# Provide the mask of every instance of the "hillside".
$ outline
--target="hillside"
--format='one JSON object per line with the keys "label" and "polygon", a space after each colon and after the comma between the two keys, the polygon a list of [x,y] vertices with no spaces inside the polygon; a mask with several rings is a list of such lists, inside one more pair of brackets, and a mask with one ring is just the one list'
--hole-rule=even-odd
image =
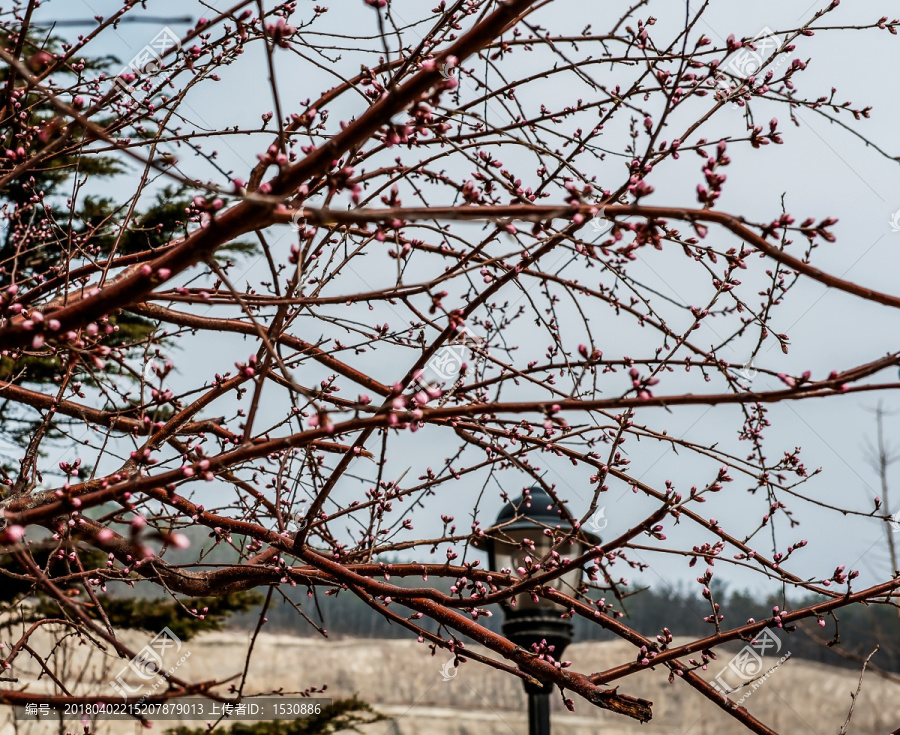
{"label": "hillside", "polygon": [[[324,640],[263,633],[257,641],[245,693],[265,693],[274,687],[288,691],[328,683],[328,695],[336,697],[357,693],[395,721],[368,726],[364,735],[504,735],[525,732],[525,698],[518,681],[475,663],[465,663],[451,680],[443,681],[441,669],[450,657],[442,652],[434,658],[424,645],[402,640]],[[837,733],[846,716],[859,673],[798,659],[787,660],[745,703],[749,710],[783,735]],[[686,735],[745,735],[727,715],[681,682],[670,685],[662,671],[650,671],[621,683],[622,690],[654,701],[654,721],[642,726],[595,709],[576,699],[576,713],[568,713],[559,701],[553,704],[557,731],[573,735],[628,735],[632,733]],[[242,670],[249,633],[233,631],[207,634],[184,644],[192,653],[178,673],[194,681],[237,674]],[[886,735],[900,724],[899,685],[868,673],[853,717],[851,731],[854,735]],[[627,644],[618,642],[586,642],[573,645],[566,655],[579,670],[599,670],[632,658]],[[108,681],[123,665],[118,659],[83,658],[84,646],[67,651],[69,669],[86,673],[77,691],[108,691]],[[100,722],[97,735],[147,732],[138,726],[124,722]],[[46,680],[36,681],[37,672],[15,671],[20,681],[40,690],[49,690]],[[41,723],[21,726],[17,732],[28,735],[58,732],[55,726]],[[9,713],[5,710],[0,731],[12,732]],[[178,723],[156,722],[153,731],[162,732]],[[710,678],[727,663],[723,659],[707,673]],[[145,638],[132,632],[128,642],[139,645]],[[35,646],[42,650],[51,643],[47,639]]]}

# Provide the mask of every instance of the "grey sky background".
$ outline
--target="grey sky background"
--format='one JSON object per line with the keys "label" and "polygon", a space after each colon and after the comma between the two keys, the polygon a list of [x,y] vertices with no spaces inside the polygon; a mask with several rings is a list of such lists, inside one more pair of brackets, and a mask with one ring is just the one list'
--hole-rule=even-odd
{"label": "grey sky background", "polygon": [[[891,215],[900,208],[900,167],[845,130],[804,109],[796,113],[797,125],[789,123],[787,107],[753,102],[757,124],[766,126],[773,116],[782,121],[784,144],[754,151],[739,144],[729,147],[728,181],[716,208],[760,222],[778,218],[783,194],[786,208],[796,218],[837,216],[836,242],[819,245],[812,263],[824,271],[888,293],[900,294],[900,232],[891,231]],[[864,448],[874,436],[873,406],[881,399],[888,411],[900,408],[894,391],[770,405],[766,445],[770,459],[801,445],[807,468],[824,470],[799,490],[820,501],[869,512],[879,491],[877,477],[864,460]],[[792,337],[788,356],[767,341],[755,365],[794,374],[810,369],[816,377],[876,359],[896,349],[900,313],[802,279],[776,313],[773,328]],[[836,100],[874,106],[870,119],[856,124],[848,114],[840,117],[894,156],[900,155],[897,124],[900,107],[893,77],[900,54],[900,41],[883,30],[848,31],[803,38],[789,58],[813,59],[806,71],[795,78],[800,91],[811,97],[837,87]],[[889,577],[886,533],[891,529],[881,518],[845,517],[794,497],[788,504],[801,525],[791,530],[780,517],[774,529],[780,547],[805,537],[810,545],[792,558],[788,568],[801,576],[828,576],[839,563],[861,571],[860,587]],[[254,43],[235,65],[220,70],[221,83],[202,82],[181,109],[184,130],[258,125],[260,113],[273,109],[262,47]],[[793,29],[827,2],[759,2],[742,4],[715,1],[696,29],[718,42],[729,35],[755,35],[764,28]],[[742,421],[736,407],[683,407],[639,410],[635,422],[667,429],[670,435],[723,446],[743,457],[749,448],[736,437]],[[710,482],[718,466],[653,442],[627,442],[633,475],[658,488],[671,478],[680,492]],[[701,305],[700,284],[680,251],[643,249],[633,275],[678,303]],[[239,338],[202,333],[173,355],[180,374],[171,379],[173,387],[197,384],[211,370],[246,357],[253,349]],[[457,446],[444,434],[430,429],[394,440],[385,478],[396,478],[411,465],[408,479],[418,476],[427,464],[435,466]],[[736,476],[734,484],[698,509],[737,536],[756,527],[766,501],[746,495],[749,480]],[[646,204],[695,206],[702,160],[692,152],[662,166],[649,180],[657,188]],[[282,53],[276,57],[283,110],[288,114],[302,110],[301,102],[335,83],[327,70]],[[555,32],[579,33],[587,24],[601,34],[624,3],[555,2],[531,19]],[[452,512],[463,529],[484,478],[452,484],[415,516],[417,537],[440,532],[440,513]],[[646,354],[647,339],[629,322],[605,313],[591,314],[595,343],[609,356]],[[611,571],[638,586],[692,581],[705,566],[689,569],[681,556],[642,553],[629,555],[651,563],[651,570],[639,575],[619,563]],[[335,3],[315,30],[371,35],[364,48],[379,49],[374,12],[358,0]],[[272,137],[271,129],[262,135],[204,141],[204,149],[218,149],[220,165],[244,179]],[[610,533],[617,533],[646,516],[655,506],[612,481],[604,498]],[[589,472],[540,457],[547,474],[578,515],[590,500]],[[152,24],[133,24],[104,35],[106,47],[91,43],[90,52],[106,51],[126,61],[159,30]],[[867,0],[844,4],[828,17],[828,25],[869,23],[898,10],[890,2]],[[119,2],[72,0],[43,4],[37,16],[43,20],[107,15]],[[685,9],[683,2],[653,2],[646,11],[659,18],[652,35],[662,44],[682,28]],[[224,9],[228,4],[160,1],[151,4],[152,15],[214,16],[209,8]],[[352,364],[363,367],[389,383],[407,370],[382,349]],[[743,111],[727,107],[703,131],[709,140],[743,130]],[[341,497],[358,497],[369,485],[351,476],[373,477],[375,464],[360,459],[338,488]],[[733,586],[772,591],[758,573],[716,565],[717,574]],[[667,548],[680,548],[715,539],[666,520]],[[391,274],[352,271],[341,280],[344,291],[373,288]],[[624,176],[623,157],[610,156],[597,171],[601,185],[613,189]],[[263,260],[249,260],[231,272],[237,285],[267,277]],[[409,22],[427,13],[434,3],[392,2],[397,17]],[[332,122],[362,112],[365,103],[346,94],[345,101],[330,108]],[[183,171],[222,183],[220,176],[182,151]],[[500,508],[496,485],[489,488],[479,518],[486,527]],[[659,394],[699,389],[676,374],[662,378]],[[264,396],[265,416],[276,421],[283,413],[283,397],[272,391]],[[273,228],[267,236],[286,254],[294,236],[288,227]],[[541,89],[551,101],[579,96],[555,82]],[[714,320],[693,334],[697,344],[717,343]],[[336,67],[347,73],[358,71],[362,55],[344,54]],[[327,374],[309,365],[298,371],[300,382],[318,382]],[[610,150],[622,150],[624,129],[608,131]],[[370,313],[372,321],[399,322],[399,317],[382,308]],[[753,387],[776,390],[781,383],[760,374]],[[538,69],[545,55],[523,56],[523,67]],[[768,553],[772,543],[768,530],[755,544]],[[296,18],[310,17],[313,3],[301,2]],[[709,241],[738,244],[713,228]],[[888,418],[887,437],[895,436],[900,416]],[[896,381],[896,368],[873,378],[877,382]],[[57,33],[71,39],[88,29],[62,28]],[[618,82],[605,67],[598,75],[606,85]],[[222,489],[214,484],[197,497],[215,497]],[[622,69],[623,86],[634,70]],[[310,35],[311,45],[328,39]],[[511,495],[522,488],[511,479]],[[172,24],[182,36],[187,26]],[[541,355],[547,339],[535,346]],[[734,354],[737,363],[749,355]]]}

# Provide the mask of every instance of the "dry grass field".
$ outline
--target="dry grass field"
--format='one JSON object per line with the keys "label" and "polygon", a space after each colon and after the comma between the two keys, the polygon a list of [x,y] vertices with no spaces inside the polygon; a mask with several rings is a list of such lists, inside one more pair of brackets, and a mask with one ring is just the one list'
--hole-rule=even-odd
{"label": "dry grass field", "polygon": [[[476,663],[464,663],[447,682],[441,672],[449,657],[443,653],[433,657],[428,648],[413,641],[348,639],[334,641],[263,634],[258,638],[245,693],[268,693],[271,689],[297,690],[310,685],[327,683],[330,697],[357,694],[393,720],[364,727],[365,735],[509,735],[526,732],[525,697],[518,682]],[[745,701],[746,707],[782,735],[837,735],[847,714],[859,673],[789,658]],[[559,701],[554,703],[554,730],[569,735],[630,735],[634,733],[676,735],[736,735],[745,733],[723,712],[682,683],[669,684],[663,671],[650,671],[622,683],[622,690],[654,701],[654,720],[643,726],[593,708],[576,699],[576,713],[568,713]],[[212,633],[183,644],[192,653],[177,673],[190,680],[204,680],[241,672],[249,636],[243,632]],[[900,724],[900,686],[868,673],[848,731],[854,735],[887,735]],[[81,680],[72,690],[84,693],[110,691],[108,682],[123,666],[122,660],[85,654],[86,647],[73,647],[65,652],[70,681]],[[630,659],[629,647],[622,642],[573,644],[566,655],[578,670],[599,670]],[[61,729],[50,723],[15,723],[4,710],[0,732],[27,735],[82,731],[76,721]],[[96,732],[102,735],[148,732],[134,723],[98,722]],[[46,679],[37,680],[37,671],[13,670],[22,685],[46,692],[50,688]],[[161,733],[178,723],[156,722],[153,731]],[[128,642],[140,648],[143,636],[131,633]],[[706,673],[711,677],[726,664],[722,659]],[[50,649],[50,639],[37,643]]]}

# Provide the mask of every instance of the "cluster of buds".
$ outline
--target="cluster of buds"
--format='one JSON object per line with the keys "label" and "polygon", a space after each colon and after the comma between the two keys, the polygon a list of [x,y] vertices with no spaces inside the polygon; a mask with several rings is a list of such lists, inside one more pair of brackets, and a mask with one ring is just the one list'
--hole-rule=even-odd
{"label": "cluster of buds", "polygon": [[595,348],[589,349],[585,344],[579,344],[578,349],[579,353],[587,362],[592,363],[602,359],[602,351]]}
{"label": "cluster of buds", "polygon": [[725,547],[723,541],[718,541],[713,544],[705,543],[701,545],[696,545],[691,549],[694,553],[690,556],[689,567],[694,567],[701,556],[711,564],[715,563],[713,557],[717,556],[722,553]]}
{"label": "cluster of buds", "polygon": [[545,661],[552,664],[555,668],[560,669],[567,668],[572,665],[570,661],[557,661],[552,654],[555,650],[555,646],[548,644],[547,640],[543,638],[540,642],[531,644],[531,650],[539,660]]}
{"label": "cluster of buds", "polygon": [[641,400],[648,400],[654,396],[648,388],[659,383],[659,378],[654,377],[641,378],[637,368],[632,367],[629,372],[632,382],[633,387],[637,390],[638,396]]}
{"label": "cluster of buds", "polygon": [[7,149],[5,152],[5,157],[14,163],[22,162],[26,160],[27,156],[27,153],[24,147],[20,146],[15,149]]}
{"label": "cluster of buds", "polygon": [[708,187],[698,184],[697,189],[697,199],[706,209],[711,209],[721,194],[722,186],[726,179],[726,175],[716,173],[717,168],[727,166],[730,162],[730,158],[725,155],[726,147],[726,140],[720,140],[716,148],[716,157],[709,156],[701,149],[697,152],[706,157],[703,172]]}
{"label": "cluster of buds", "polygon": [[833,575],[830,579],[826,579],[822,581],[823,586],[828,587],[830,586],[832,582],[841,585],[845,584],[859,576],[859,570],[851,570],[848,574],[844,574],[845,566],[840,564],[835,570]]}
{"label": "cluster of buds", "polygon": [[777,376],[784,384],[791,388],[795,388],[809,382],[811,377],[811,371],[807,370],[799,377],[790,376],[784,373],[778,373]]}
{"label": "cluster of buds", "polygon": [[653,167],[649,164],[642,164],[640,161],[634,160],[631,165],[632,173],[629,179],[628,192],[638,201],[642,198],[653,193],[654,187],[646,183],[645,178],[651,172]]}
{"label": "cluster of buds", "polygon": [[313,429],[320,428],[327,433],[334,433],[334,426],[327,412],[323,411],[320,411],[309,417],[307,422],[309,427]]}
{"label": "cluster of buds", "polygon": [[[257,154],[257,159],[263,164],[267,166],[274,164],[280,169],[286,165],[290,160],[289,156],[284,153],[276,144],[271,144],[263,154]],[[264,123],[271,119],[273,113],[269,112],[262,116]]]}
{"label": "cluster of buds", "polygon": [[810,217],[804,220],[800,225],[800,230],[807,238],[811,243],[816,236],[823,238],[826,242],[835,242],[836,237],[826,229],[832,226],[838,222],[837,218],[830,217],[822,220],[817,224],[815,224],[815,219]]}
{"label": "cluster of buds", "polygon": [[285,49],[289,48],[289,39],[297,31],[296,27],[288,24],[284,18],[278,18],[277,22],[266,25],[266,29],[267,35],[271,38],[275,45]]}
{"label": "cluster of buds", "polygon": [[703,649],[701,652],[701,659],[699,660],[692,658],[687,661],[692,665],[703,670],[707,670],[709,662],[717,660],[716,654],[710,649]]}
{"label": "cluster of buds", "polygon": [[764,145],[768,145],[770,142],[779,145],[783,143],[783,140],[777,132],[777,128],[778,122],[777,118],[772,118],[769,123],[769,133],[765,135],[762,134],[763,128],[761,125],[754,125],[751,130],[750,139],[750,143],[753,148],[759,148]]}
{"label": "cluster of buds", "polygon": [[447,55],[440,60],[430,59],[423,61],[420,67],[422,71],[429,72],[439,71],[441,78],[440,89],[449,90],[456,89],[459,85],[456,72],[459,64],[459,59],[453,55]]}
{"label": "cluster of buds", "polygon": [[238,370],[239,374],[245,377],[250,378],[254,377],[256,373],[257,357],[254,353],[248,357],[247,363],[235,362],[235,365]]}
{"label": "cluster of buds", "polygon": [[[47,318],[38,308],[26,309],[21,304],[12,302],[18,293],[18,288],[17,284],[11,284],[0,296],[0,312],[5,311],[13,315],[22,315],[21,327],[26,331],[35,332],[31,346],[35,349],[42,347],[45,341],[45,332],[58,332],[61,328],[61,323],[55,318]],[[74,339],[74,333],[69,333]]]}
{"label": "cluster of buds", "polygon": [[140,465],[148,465],[155,464],[158,460],[152,457],[151,456],[151,449],[148,447],[142,448],[144,449],[132,451],[130,455],[131,460]]}
{"label": "cluster of buds", "polygon": [[709,588],[709,584],[714,574],[713,568],[709,567],[704,574],[697,578],[697,582],[703,585],[702,596],[706,599],[711,599],[711,592]]}
{"label": "cluster of buds", "polygon": [[195,196],[192,201],[190,206],[184,210],[189,217],[189,221],[199,223],[203,226],[207,226],[216,213],[225,206],[225,202],[220,198],[215,198],[208,200],[200,196]]}
{"label": "cluster of buds", "polygon": [[[647,645],[642,645],[636,655],[636,660],[643,666],[649,666],[654,658],[658,655],[658,651],[654,650],[655,646],[648,647]],[[671,640],[670,636],[669,640]]]}
{"label": "cluster of buds", "polygon": [[76,458],[71,464],[61,460],[58,465],[61,471],[65,474],[67,478],[73,476],[77,477],[80,471],[80,466],[82,462],[82,458]]}

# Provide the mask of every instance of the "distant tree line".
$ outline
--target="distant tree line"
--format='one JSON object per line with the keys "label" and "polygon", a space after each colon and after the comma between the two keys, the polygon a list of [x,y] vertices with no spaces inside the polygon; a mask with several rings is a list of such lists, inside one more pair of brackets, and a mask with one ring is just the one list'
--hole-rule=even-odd
{"label": "distant tree line", "polygon": [[[792,656],[831,665],[854,668],[880,643],[880,650],[870,662],[880,669],[900,673],[900,623],[895,609],[887,606],[856,604],[841,609],[834,619],[826,616],[824,628],[813,622],[791,632],[783,630],[776,631],[785,650],[791,651]],[[676,636],[699,638],[714,632],[712,626],[701,619],[707,614],[709,603],[682,585],[644,589],[623,600],[616,608],[625,614],[624,620],[635,630],[652,639],[665,626]],[[308,596],[306,588],[298,587],[286,592],[287,596],[328,633],[329,637],[384,638],[409,638],[409,632],[380,616],[367,615],[368,607],[355,595],[344,593],[326,597],[318,592],[318,604]],[[788,601],[714,587],[713,591],[725,616],[723,624],[737,625],[747,621],[733,619],[736,611],[749,612],[754,619],[763,619],[772,615],[772,608],[791,609],[808,606],[823,600],[811,596]],[[283,601],[267,611],[266,631],[302,635],[318,635],[311,626],[300,618],[292,606]],[[575,641],[616,640],[615,634],[576,616],[573,620]],[[232,617],[232,624],[243,627],[254,627],[258,618],[258,610],[250,610]],[[501,610],[494,606],[492,618],[482,618],[482,624],[499,633],[503,618]],[[725,650],[737,650],[742,646],[733,642]],[[409,583],[422,586],[421,579]]]}

